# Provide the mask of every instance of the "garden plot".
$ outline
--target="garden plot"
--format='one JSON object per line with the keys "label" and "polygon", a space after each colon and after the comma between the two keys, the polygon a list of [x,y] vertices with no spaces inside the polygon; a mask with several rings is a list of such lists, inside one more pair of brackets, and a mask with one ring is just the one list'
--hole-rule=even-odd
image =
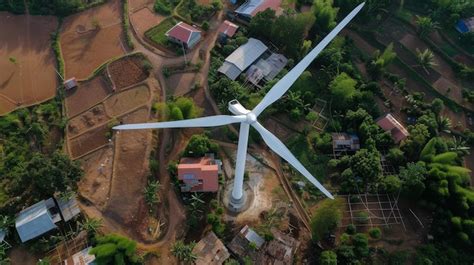
{"label": "garden plot", "polygon": [[92,127],[96,126],[103,123],[107,121],[110,117],[106,114],[105,109],[103,104],[99,104],[88,111],[80,115],[73,118],[69,121],[68,128],[68,133],[70,137],[74,137],[80,133],[86,131]]}
{"label": "garden plot", "polygon": [[107,144],[108,140],[106,136],[111,129],[106,124],[88,131],[76,137],[68,140],[70,144],[69,146],[70,152],[73,159],[76,159],[82,156]]}
{"label": "garden plot", "polygon": [[83,83],[81,82],[78,87],[66,92],[65,104],[68,117],[73,117],[99,103],[104,100],[107,96],[113,92],[111,87],[108,84],[106,79],[103,75],[99,75],[91,80],[87,81]]}
{"label": "garden plot", "polygon": [[148,77],[148,73],[146,71],[143,67],[143,63],[141,58],[137,56],[128,56],[113,62],[109,64],[107,68],[113,83],[116,88],[119,89],[127,87],[140,82],[144,80]]}
{"label": "garden plot", "polygon": [[16,108],[33,105],[47,100],[55,96],[58,84],[55,70],[56,62],[52,48],[51,35],[57,29],[57,18],[49,16],[29,16],[23,15],[15,16],[6,12],[0,12],[0,92],[0,115],[3,115],[14,110]]}
{"label": "garden plot", "polygon": [[149,29],[162,22],[166,17],[165,17],[154,12],[147,7],[146,7],[137,11],[130,15],[130,19],[133,27],[137,32],[139,34],[144,37],[145,32]]}
{"label": "garden plot", "polygon": [[[137,221],[138,214],[143,204],[141,203],[143,195],[143,189],[146,184],[149,172],[148,167],[148,160],[152,135],[151,130],[138,130],[134,131],[121,131],[116,134],[115,145],[114,169],[112,179],[110,194],[110,198],[105,211],[105,215],[112,218],[127,227],[131,227],[130,224]],[[148,122],[149,112],[147,108],[141,108],[123,118],[123,123],[133,123]]]}
{"label": "garden plot", "polygon": [[104,104],[107,112],[110,116],[115,117],[121,115],[138,107],[146,104],[149,100],[150,96],[150,92],[148,86],[142,85],[124,91],[120,93],[113,95],[106,100],[105,100]]}
{"label": "garden plot", "polygon": [[122,42],[123,29],[121,23],[121,0],[112,0],[105,4],[68,17],[65,20],[61,32],[61,45],[66,67],[66,78],[75,77],[79,79],[84,79],[91,75],[94,70],[106,61],[118,56],[123,55],[125,52]]}

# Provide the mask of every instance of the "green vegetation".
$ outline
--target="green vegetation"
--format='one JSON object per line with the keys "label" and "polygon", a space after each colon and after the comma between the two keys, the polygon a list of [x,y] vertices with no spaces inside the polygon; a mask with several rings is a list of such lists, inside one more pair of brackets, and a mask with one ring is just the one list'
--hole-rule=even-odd
{"label": "green vegetation", "polygon": [[332,200],[327,199],[322,202],[314,214],[311,220],[311,224],[313,239],[314,241],[318,241],[323,239],[335,230],[338,225],[341,221],[343,213],[341,209],[342,205],[342,201],[338,199]]}
{"label": "green vegetation", "polygon": [[169,15],[171,14],[173,10],[179,2],[178,0],[155,0],[153,8],[154,8],[154,11],[160,14],[165,15]]}
{"label": "green vegetation", "polygon": [[158,45],[162,45],[168,47],[172,46],[171,45],[165,35],[166,32],[173,27],[176,23],[176,21],[171,17],[166,19],[161,22],[156,26],[151,28],[145,32],[145,36],[149,39],[154,43]]}
{"label": "green vegetation", "polygon": [[103,226],[102,221],[102,219],[90,218],[85,218],[79,225],[81,230],[83,230],[87,231],[88,235],[90,238],[98,233],[100,228]]}
{"label": "green vegetation", "polygon": [[148,206],[151,212],[155,205],[160,202],[159,191],[161,187],[161,186],[158,180],[154,181],[149,181],[143,192],[145,201],[146,202]]}
{"label": "green vegetation", "polygon": [[197,157],[201,157],[205,155],[207,153],[217,153],[218,149],[218,145],[216,143],[212,143],[206,135],[202,134],[194,134],[190,139],[183,153],[187,156]]}
{"label": "green vegetation", "polygon": [[96,238],[97,244],[91,249],[89,253],[95,255],[96,259],[95,262],[99,265],[126,264],[140,264],[140,258],[136,252],[136,242],[132,240],[122,236],[115,234],[110,234],[103,236],[99,236]]}
{"label": "green vegetation", "polygon": [[323,265],[336,265],[338,264],[337,257],[336,253],[335,253],[332,251],[324,251],[321,253],[320,260],[320,264]]}
{"label": "green vegetation", "polygon": [[177,120],[190,119],[195,118],[201,115],[202,109],[196,106],[194,102],[191,98],[183,97],[178,97],[180,98],[172,99],[165,103],[160,103],[156,104],[155,108],[158,114],[160,114],[163,120]]}
{"label": "green vegetation", "polygon": [[126,42],[128,47],[133,50],[134,49],[134,45],[132,41],[131,34],[130,29],[129,31],[130,25],[130,24],[128,12],[128,0],[123,0],[123,19],[122,24],[125,35]]}
{"label": "green vegetation", "polygon": [[192,251],[196,243],[192,242],[189,244],[185,244],[183,241],[179,240],[172,245],[171,250],[172,255],[176,257],[177,259],[185,264],[191,264],[198,259],[197,258],[197,257]]}
{"label": "green vegetation", "polygon": [[64,17],[72,14],[103,3],[106,1],[100,0],[85,1],[83,0],[28,0],[28,7],[31,14],[38,15],[55,15],[60,17]]}
{"label": "green vegetation", "polygon": [[373,228],[369,230],[369,234],[371,238],[376,239],[382,238],[381,237],[381,232],[380,228]]}
{"label": "green vegetation", "polygon": [[201,5],[196,2],[196,0],[182,0],[177,7],[176,10],[179,15],[189,22],[201,23],[208,19],[217,11],[220,6],[216,5]]}
{"label": "green vegetation", "polygon": [[428,69],[431,68],[432,68],[437,65],[435,61],[434,60],[434,55],[432,51],[428,49],[421,51],[418,49],[416,49],[416,53],[417,55],[416,57],[419,64],[427,73],[429,73]]}

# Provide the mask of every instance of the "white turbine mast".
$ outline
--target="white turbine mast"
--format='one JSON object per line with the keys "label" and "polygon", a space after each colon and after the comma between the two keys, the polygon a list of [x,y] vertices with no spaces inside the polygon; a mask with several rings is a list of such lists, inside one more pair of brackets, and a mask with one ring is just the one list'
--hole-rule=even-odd
{"label": "white turbine mast", "polygon": [[249,110],[242,106],[237,100],[233,100],[228,103],[228,110],[235,115],[218,115],[186,120],[164,122],[120,125],[113,128],[116,130],[127,130],[148,129],[171,128],[213,127],[236,123],[240,123],[240,128],[236,162],[234,184],[230,201],[236,209],[241,206],[244,200],[243,191],[244,173],[248,142],[249,130],[250,126],[254,127],[260,134],[267,145],[276,153],[290,164],[297,170],[310,182],[328,197],[332,199],[334,198],[306,168],[301,164],[284,144],[274,135],[265,128],[257,121],[257,117],[270,105],[284,95],[291,86],[319,54],[336,36],[359,12],[364,6],[365,2],[359,5],[352,11],[311,51],[292,69],[281,79],[276,83],[257,106],[253,110]]}

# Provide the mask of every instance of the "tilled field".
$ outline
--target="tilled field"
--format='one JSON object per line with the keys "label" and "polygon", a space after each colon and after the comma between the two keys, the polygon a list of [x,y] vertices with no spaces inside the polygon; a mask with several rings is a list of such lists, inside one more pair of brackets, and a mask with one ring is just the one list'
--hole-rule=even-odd
{"label": "tilled field", "polygon": [[142,59],[136,56],[129,56],[122,59],[113,62],[109,64],[108,69],[114,84],[118,90],[119,89],[124,88],[140,82],[146,79],[148,75],[145,71],[142,66]]}

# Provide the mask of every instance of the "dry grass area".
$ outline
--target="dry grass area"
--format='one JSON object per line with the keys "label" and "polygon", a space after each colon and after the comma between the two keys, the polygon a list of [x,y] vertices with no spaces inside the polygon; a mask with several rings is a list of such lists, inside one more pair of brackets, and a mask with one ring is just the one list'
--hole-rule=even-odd
{"label": "dry grass area", "polygon": [[149,9],[149,8],[146,7],[139,10],[138,10],[132,14],[130,16],[131,23],[133,27],[140,35],[144,36],[144,33],[149,29],[157,25],[166,18],[166,17],[156,13]]}
{"label": "dry grass area", "polygon": [[148,86],[144,85],[141,85],[136,87],[131,88],[117,94],[115,94],[105,100],[104,104],[108,114],[113,117],[119,116],[123,114],[140,106],[145,105],[148,101],[150,97],[150,92]]}
{"label": "dry grass area", "polygon": [[51,35],[57,28],[57,18],[49,16],[31,16],[23,15],[15,16],[6,12],[0,12],[0,111],[0,115],[6,114],[17,108],[33,105],[50,99],[56,95],[56,89],[58,85],[57,76],[55,71],[56,63],[54,54],[51,45]]}
{"label": "dry grass area", "polygon": [[95,69],[108,60],[121,55],[125,53],[122,43],[122,38],[123,32],[121,22],[121,0],[109,0],[106,4],[98,6],[68,17],[64,21],[61,31],[61,45],[66,67],[66,78],[75,77],[79,79],[84,79],[91,75],[94,69]]}
{"label": "dry grass area", "polygon": [[111,87],[108,83],[104,75],[99,75],[94,78],[88,81],[79,83],[79,86],[66,93],[65,104],[67,115],[69,117],[73,117],[85,111],[104,100],[107,96],[113,92]]}

